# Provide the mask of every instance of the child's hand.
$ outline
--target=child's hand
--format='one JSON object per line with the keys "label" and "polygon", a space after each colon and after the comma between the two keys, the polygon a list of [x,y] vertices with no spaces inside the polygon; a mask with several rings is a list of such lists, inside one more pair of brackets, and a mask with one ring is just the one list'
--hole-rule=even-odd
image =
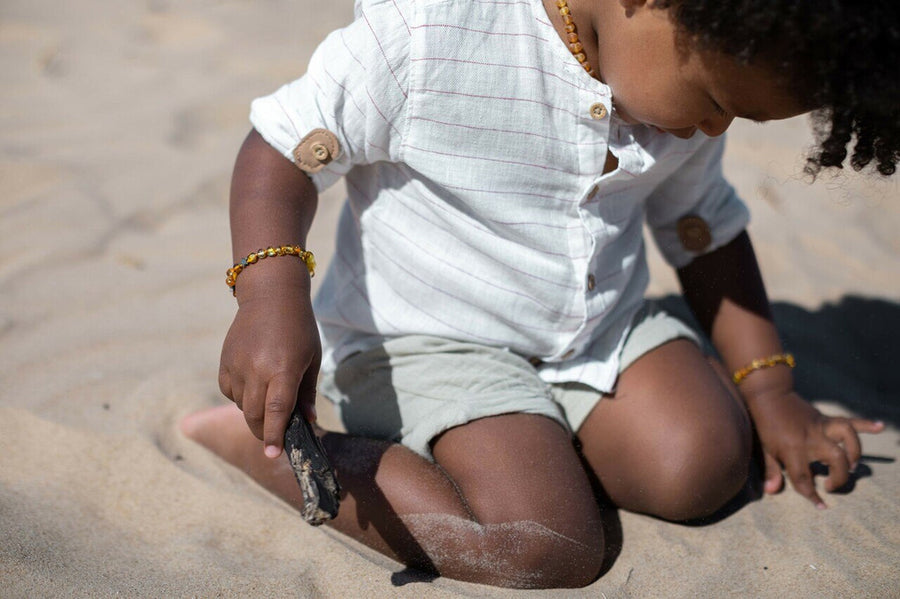
{"label": "child's hand", "polygon": [[794,392],[774,393],[750,399],[748,404],[761,440],[765,462],[764,491],[769,494],[777,493],[783,486],[782,466],[795,490],[823,510],[826,506],[816,491],[811,465],[815,460],[829,467],[824,489],[831,493],[846,484],[861,455],[861,446],[858,433],[878,433],[884,429],[884,423],[862,419],[825,416]]}
{"label": "child's hand", "polygon": [[266,455],[274,459],[282,453],[284,433],[297,400],[303,407],[303,414],[310,422],[315,420],[316,383],[321,357],[321,345],[309,298],[297,293],[283,294],[274,293],[258,296],[242,302],[223,344],[219,376],[220,390],[244,412],[245,419],[252,433],[264,442]]}

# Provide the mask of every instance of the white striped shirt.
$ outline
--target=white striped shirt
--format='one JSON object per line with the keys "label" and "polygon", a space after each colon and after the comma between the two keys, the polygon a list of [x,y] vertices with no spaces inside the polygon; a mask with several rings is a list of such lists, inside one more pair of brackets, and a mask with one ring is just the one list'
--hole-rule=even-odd
{"label": "white striped shirt", "polygon": [[[721,174],[722,141],[700,134],[687,141],[610,117],[612,91],[581,68],[553,27],[540,0],[358,0],[354,23],[329,35],[314,53],[305,76],[252,104],[250,121],[264,138],[291,160],[295,146],[310,131],[320,127],[336,133],[343,155],[311,178],[320,192],[344,175],[349,195],[338,226],[336,252],[314,305],[324,341],[323,368],[327,370],[352,352],[369,348],[383,337],[425,334],[498,346],[543,361],[538,370],[546,382],[579,381],[606,392],[615,387],[619,350],[648,283],[641,225],[645,216],[665,257],[679,267],[694,257],[677,241],[676,220],[687,214],[699,215],[711,226],[713,241],[707,252],[730,241],[747,226],[748,212]],[[618,168],[603,175],[608,150],[618,158]]]}

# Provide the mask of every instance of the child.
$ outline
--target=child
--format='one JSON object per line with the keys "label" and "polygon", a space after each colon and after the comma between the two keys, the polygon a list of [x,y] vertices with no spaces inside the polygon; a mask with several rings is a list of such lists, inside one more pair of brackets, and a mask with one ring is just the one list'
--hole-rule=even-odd
{"label": "child", "polygon": [[[810,172],[841,164],[855,134],[851,164],[891,174],[898,157],[897,10],[892,3],[739,2],[608,0],[538,1],[358,0],[355,22],[324,40],[303,78],[252,104],[253,130],[239,152],[232,184],[231,217],[235,262],[267,246],[305,246],[319,191],[345,176],[349,196],[338,226],[337,250],[313,309],[306,261],[291,256],[249,261],[231,281],[239,308],[222,350],[220,388],[242,411],[223,407],[187,417],[182,430],[296,506],[300,493],[281,447],[288,416],[298,400],[311,421],[321,361],[321,392],[336,403],[349,434],[322,433],[345,495],[333,528],[407,564],[463,580],[518,587],[571,587],[589,584],[599,573],[605,550],[598,495],[625,509],[673,520],[699,518],[720,508],[745,485],[751,458],[751,421],[764,450],[766,492],[780,490],[783,467],[796,490],[822,509],[809,463],[827,464],[826,491],[843,486],[861,454],[858,432],[880,432],[882,423],[824,416],[792,391],[792,361],[779,342],[746,228],[748,212],[721,175],[722,135],[735,117],[766,121],[819,110],[820,147],[810,158]],[[719,352],[721,364],[705,359],[690,328],[642,300],[648,277],[641,235],[645,217],[665,257],[677,268],[686,299]]]}

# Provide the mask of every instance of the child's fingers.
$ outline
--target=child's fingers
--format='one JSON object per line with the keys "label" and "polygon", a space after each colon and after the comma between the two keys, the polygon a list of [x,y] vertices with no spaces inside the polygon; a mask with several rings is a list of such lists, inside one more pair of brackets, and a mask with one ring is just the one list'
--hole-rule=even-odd
{"label": "child's fingers", "polygon": [[792,485],[796,492],[810,500],[819,509],[823,509],[826,507],[823,501],[816,491],[813,476],[808,462],[803,452],[796,452],[787,457],[784,461],[787,473]]}
{"label": "child's fingers", "polygon": [[234,401],[234,397],[232,387],[232,383],[230,373],[224,366],[220,366],[218,377],[218,382],[221,393],[230,400]]}
{"label": "child's fingers", "polygon": [[269,383],[265,399],[265,409],[263,429],[261,438],[264,442],[264,452],[267,457],[276,458],[280,455],[283,447],[283,438],[298,395],[298,389],[300,382],[297,378],[285,375],[281,375],[273,378]]}
{"label": "child's fingers", "polygon": [[304,377],[300,385],[297,395],[298,401],[301,405],[303,410],[302,414],[310,423],[315,423],[317,419],[316,407],[315,406],[318,369],[311,366]]}
{"label": "child's fingers", "polygon": [[856,430],[850,421],[846,419],[832,419],[826,424],[825,429],[826,436],[834,442],[842,444],[847,459],[851,465],[851,470],[855,467],[861,456],[861,444]]}
{"label": "child's fingers", "polygon": [[874,421],[866,419],[856,418],[851,418],[850,423],[857,432],[863,433],[876,434],[881,432],[885,429],[885,425],[883,421]]}
{"label": "child's fingers", "polygon": [[779,492],[783,488],[784,478],[780,464],[769,452],[764,452],[764,482],[763,489],[765,494],[774,494]]}
{"label": "child's fingers", "polygon": [[231,381],[232,396],[231,398],[237,407],[243,411],[243,398],[245,383],[244,379],[240,377],[232,376]]}
{"label": "child's fingers", "polygon": [[239,400],[235,402],[242,411],[244,415],[245,420],[253,435],[262,440],[262,428],[264,416],[266,391],[265,383],[255,378],[246,381],[242,389],[238,391],[239,396]]}
{"label": "child's fingers", "polygon": [[850,463],[847,453],[843,447],[829,440],[829,442],[823,444],[817,457],[820,462],[828,466],[828,475],[825,480],[824,486],[826,491],[831,492],[845,485],[849,479]]}

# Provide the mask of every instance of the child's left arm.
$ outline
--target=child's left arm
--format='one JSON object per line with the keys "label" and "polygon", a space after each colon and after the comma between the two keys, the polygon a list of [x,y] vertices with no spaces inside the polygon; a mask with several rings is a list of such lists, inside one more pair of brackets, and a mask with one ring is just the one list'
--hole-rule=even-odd
{"label": "child's left arm", "polygon": [[[826,507],[816,491],[810,464],[816,460],[828,466],[825,490],[831,492],[844,485],[861,455],[859,432],[878,433],[884,428],[883,423],[867,420],[825,416],[795,392],[790,368],[782,364],[753,371],[738,386],[759,435],[765,458],[765,492],[776,493],[783,485],[782,466],[797,492],[811,500],[819,508]],[[768,301],[749,236],[744,231],[736,239],[712,252],[698,257],[678,271],[684,294],[691,308],[718,351],[729,374],[756,360],[784,352],[772,319]]]}

